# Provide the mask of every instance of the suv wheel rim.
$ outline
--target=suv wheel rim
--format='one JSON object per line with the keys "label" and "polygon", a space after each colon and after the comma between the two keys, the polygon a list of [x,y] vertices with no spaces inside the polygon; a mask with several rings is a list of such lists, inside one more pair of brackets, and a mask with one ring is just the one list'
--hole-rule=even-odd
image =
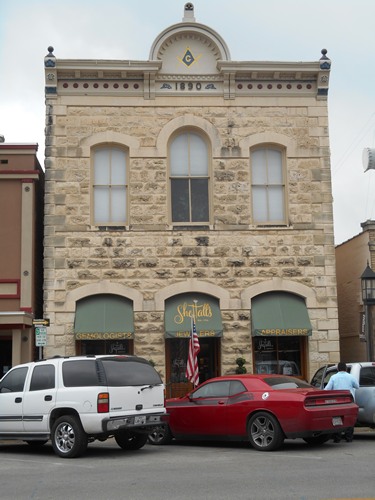
{"label": "suv wheel rim", "polygon": [[57,447],[62,453],[66,453],[72,450],[75,442],[75,436],[74,431],[71,425],[67,423],[61,423],[57,428],[55,434],[55,442]]}

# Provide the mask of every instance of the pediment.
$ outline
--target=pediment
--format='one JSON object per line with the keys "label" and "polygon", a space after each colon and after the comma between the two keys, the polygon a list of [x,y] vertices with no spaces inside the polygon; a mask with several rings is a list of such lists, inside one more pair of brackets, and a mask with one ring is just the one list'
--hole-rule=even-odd
{"label": "pediment", "polygon": [[150,61],[158,60],[163,62],[159,73],[164,74],[192,74],[196,75],[203,74],[215,74],[219,73],[217,66],[218,61],[230,61],[230,56],[229,51],[225,43],[218,34],[204,25],[182,23],[165,30],[155,41],[150,52]]}

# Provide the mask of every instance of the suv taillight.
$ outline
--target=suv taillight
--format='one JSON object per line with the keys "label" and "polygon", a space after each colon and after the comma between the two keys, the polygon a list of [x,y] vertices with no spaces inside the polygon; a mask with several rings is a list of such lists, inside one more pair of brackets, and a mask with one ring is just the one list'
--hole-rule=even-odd
{"label": "suv taillight", "polygon": [[98,394],[97,405],[97,412],[100,413],[108,413],[109,411],[109,393],[100,393]]}

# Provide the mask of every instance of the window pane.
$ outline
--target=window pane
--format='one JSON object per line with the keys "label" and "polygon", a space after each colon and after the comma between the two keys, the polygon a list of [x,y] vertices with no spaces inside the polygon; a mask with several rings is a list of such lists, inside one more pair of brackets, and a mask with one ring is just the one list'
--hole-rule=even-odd
{"label": "window pane", "polygon": [[188,179],[171,179],[171,190],[172,212],[172,222],[190,222],[189,209],[189,183]]}
{"label": "window pane", "polygon": [[140,360],[127,358],[120,358],[116,359],[103,358],[101,361],[105,368],[108,386],[115,387],[138,386],[151,384],[155,384],[157,385],[162,384],[160,377],[156,370],[148,363]]}
{"label": "window pane", "polygon": [[258,223],[262,223],[267,222],[268,218],[267,205],[267,195],[266,188],[262,187],[253,187],[252,192],[253,212],[253,216],[254,222]]}
{"label": "window pane", "polygon": [[97,364],[95,360],[82,360],[80,361],[67,361],[63,362],[62,367],[63,383],[65,387],[74,387],[97,386],[101,386],[105,385],[105,382],[101,381],[99,377],[99,371],[97,368]]}
{"label": "window pane", "polygon": [[282,160],[280,151],[272,150],[268,150],[267,160],[268,168],[268,180],[270,184],[282,184],[283,180],[282,175]]}
{"label": "window pane", "polygon": [[191,179],[191,195],[192,217],[192,222],[209,222],[208,192],[208,179]]}
{"label": "window pane", "polygon": [[251,162],[252,184],[266,184],[267,180],[266,161],[265,150],[257,150],[251,153]]}
{"label": "window pane", "polygon": [[99,184],[103,185],[104,184],[109,184],[110,180],[110,164],[109,149],[100,149],[95,151],[94,156],[94,174],[95,178],[93,183],[97,185]]}
{"label": "window pane", "polygon": [[124,222],[126,219],[126,191],[124,187],[119,188],[112,188],[111,193],[111,199],[112,207],[111,205],[112,218],[112,222]]}
{"label": "window pane", "polygon": [[170,154],[171,176],[187,176],[189,172],[188,171],[188,134],[181,134],[173,140],[170,149]]}
{"label": "window pane", "polygon": [[24,388],[25,381],[28,370],[27,366],[22,368],[17,368],[9,372],[3,379],[0,386],[0,392],[22,392]]}
{"label": "window pane", "polygon": [[207,146],[205,142],[199,135],[195,134],[189,134],[190,139],[189,143],[190,149],[190,176],[208,176],[208,159]]}
{"label": "window pane", "polygon": [[109,221],[109,187],[96,187],[94,190],[94,219],[95,223],[105,223]]}
{"label": "window pane", "polygon": [[284,221],[285,217],[284,216],[284,212],[283,187],[279,186],[272,186],[268,188],[269,208],[269,219],[272,221]]}
{"label": "window pane", "polygon": [[126,169],[127,157],[127,153],[119,147],[103,147],[94,151],[94,175],[93,188],[94,224],[109,224],[113,223],[126,224],[126,205],[127,173]]}
{"label": "window pane", "polygon": [[119,149],[112,149],[111,166],[111,175],[112,173],[111,183],[117,185],[126,185],[126,157],[125,152]]}
{"label": "window pane", "polygon": [[36,366],[34,369],[30,385],[30,391],[35,391],[42,390],[51,389],[55,387],[55,367],[52,365],[43,365],[41,366]]}

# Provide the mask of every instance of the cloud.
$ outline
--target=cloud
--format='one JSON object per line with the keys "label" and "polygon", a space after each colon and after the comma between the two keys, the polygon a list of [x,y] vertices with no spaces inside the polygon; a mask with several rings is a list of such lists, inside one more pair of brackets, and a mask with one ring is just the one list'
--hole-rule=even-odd
{"label": "cloud", "polygon": [[[371,0],[317,0],[310,2],[299,0],[264,0],[257,2],[238,0],[194,0],[196,22],[208,25],[222,36],[229,48],[233,60],[316,61],[321,57],[321,49],[326,48],[332,61],[328,102],[335,228],[335,242],[340,243],[361,231],[360,223],[375,216],[375,171],[363,173],[362,152],[364,147],[375,147],[375,93],[374,34],[375,2]],[[158,34],[171,25],[182,22],[184,1],[170,0],[62,0],[0,0],[0,131],[8,142],[38,142],[40,146],[38,156],[43,165],[44,141],[44,73],[43,60],[51,44],[58,59],[118,59],[147,60],[151,46]]]}

